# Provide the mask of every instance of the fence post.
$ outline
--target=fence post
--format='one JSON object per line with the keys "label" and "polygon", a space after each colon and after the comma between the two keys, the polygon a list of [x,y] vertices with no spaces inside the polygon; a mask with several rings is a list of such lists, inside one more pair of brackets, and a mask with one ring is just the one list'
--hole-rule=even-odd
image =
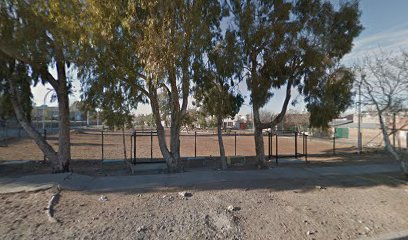
{"label": "fence post", "polygon": [[[48,130],[44,129],[43,130],[44,141],[47,141],[47,131]],[[46,156],[44,153],[44,162],[46,162]]]}
{"label": "fence post", "polygon": [[335,149],[336,134],[336,129],[335,129],[333,137],[333,155],[335,155],[336,154]]}
{"label": "fence post", "polygon": [[393,130],[392,128],[393,136],[393,147],[395,150],[396,146],[395,141],[396,135],[395,137],[396,131],[396,114],[394,111],[393,116]]}
{"label": "fence post", "polygon": [[305,160],[307,164],[308,162],[308,158],[307,160],[308,155],[307,144],[307,139],[308,135],[305,135]]}
{"label": "fence post", "polygon": [[131,162],[132,164],[134,160],[133,159],[133,134],[131,134],[130,139],[130,154]]}
{"label": "fence post", "polygon": [[235,156],[237,156],[237,133],[235,130],[235,149],[234,147],[235,151]]}
{"label": "fence post", "polygon": [[104,132],[102,128],[101,133],[101,140],[102,146],[101,150],[102,156],[102,162],[104,159]]}
{"label": "fence post", "polygon": [[150,134],[150,142],[151,144],[150,143],[151,147],[151,161],[153,158],[153,132],[151,129]]}
{"label": "fence post", "polygon": [[197,157],[197,133],[195,130],[194,141],[194,145],[195,155],[194,155],[196,159]]}
{"label": "fence post", "polygon": [[270,156],[272,159],[273,149],[273,135],[271,131],[270,139],[271,143],[270,144],[270,148],[271,156]]}
{"label": "fence post", "polygon": [[276,157],[275,155],[276,159],[276,163],[278,166],[278,135],[276,132],[276,143],[274,144],[276,144],[275,148],[276,147],[275,151]]}
{"label": "fence post", "polygon": [[134,143],[133,148],[133,152],[134,160],[133,164],[136,164],[136,143],[137,145],[136,139],[136,135],[137,133],[135,129],[133,136],[134,139],[133,140]]}
{"label": "fence post", "polygon": [[271,132],[268,131],[268,158],[270,161],[271,155]]}
{"label": "fence post", "polygon": [[298,155],[297,154],[297,139],[298,133],[296,130],[295,135],[295,156],[296,160]]}

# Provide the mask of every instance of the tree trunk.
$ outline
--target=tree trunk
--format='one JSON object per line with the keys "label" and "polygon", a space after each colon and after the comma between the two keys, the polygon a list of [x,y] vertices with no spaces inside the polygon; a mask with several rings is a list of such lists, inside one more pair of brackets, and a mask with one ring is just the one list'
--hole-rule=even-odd
{"label": "tree trunk", "polygon": [[262,131],[261,123],[259,113],[259,108],[256,108],[256,106],[253,106],[254,120],[254,130],[255,145],[256,153],[257,165],[259,168],[263,168],[265,166],[265,162],[264,145]]}
{"label": "tree trunk", "polygon": [[408,178],[408,159],[407,159],[403,157],[400,161],[401,161],[401,169],[403,173],[405,176],[406,177]]}
{"label": "tree trunk", "polygon": [[175,165],[171,166],[171,171],[174,172],[179,172],[183,170],[182,162],[180,158],[180,123],[176,120],[178,119],[172,119],[171,128],[170,145],[171,153],[174,159],[174,164]]}
{"label": "tree trunk", "polygon": [[123,144],[124,158],[125,162],[127,159],[126,144],[125,136],[124,125],[122,128],[122,138]]}
{"label": "tree trunk", "polygon": [[159,107],[157,96],[157,92],[155,88],[150,84],[149,88],[151,107],[155,123],[156,123],[157,135],[160,149],[164,159],[165,159],[169,172],[179,172],[183,170],[180,159],[179,148],[180,150],[179,132],[177,129],[177,125],[172,113],[171,132],[170,143],[170,147],[171,151],[170,152],[166,142],[165,135],[165,131],[161,122]]}
{"label": "tree trunk", "polygon": [[217,130],[219,146],[220,154],[221,165],[223,170],[227,169],[227,163],[225,155],[225,151],[223,142],[222,133],[222,120],[221,116],[218,116],[217,119]]}
{"label": "tree trunk", "polygon": [[10,99],[12,103],[17,119],[19,123],[28,134],[32,138],[43,153],[46,157],[51,163],[51,164],[55,164],[58,160],[58,156],[54,149],[44,139],[34,128],[25,116],[25,115],[21,106],[21,101],[19,101],[19,97],[17,89],[13,81],[9,79],[8,81],[10,89]]}
{"label": "tree trunk", "polygon": [[387,134],[387,129],[382,116],[382,112],[377,109],[379,117],[380,125],[383,137],[385,148],[385,150],[389,152],[394,158],[395,160],[400,161],[400,165],[402,173],[406,176],[408,177],[408,160],[403,157],[401,158],[394,148],[391,144],[388,133]]}
{"label": "tree trunk", "polygon": [[58,83],[58,90],[56,90],[57,94],[60,119],[59,124],[59,141],[58,160],[57,164],[53,168],[53,173],[65,172],[69,172],[69,166],[71,158],[70,134],[69,104],[68,89],[64,62],[57,62]]}

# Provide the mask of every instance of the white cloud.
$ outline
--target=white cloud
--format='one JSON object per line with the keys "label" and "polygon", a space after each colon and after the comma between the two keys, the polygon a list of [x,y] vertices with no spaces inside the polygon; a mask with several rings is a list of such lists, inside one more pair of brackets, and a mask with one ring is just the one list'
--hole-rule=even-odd
{"label": "white cloud", "polygon": [[354,46],[351,52],[344,57],[342,61],[344,64],[349,66],[358,61],[365,56],[375,53],[379,51],[390,52],[397,52],[403,49],[408,49],[408,23],[403,23],[387,30],[370,35],[365,37],[359,38],[354,41]]}

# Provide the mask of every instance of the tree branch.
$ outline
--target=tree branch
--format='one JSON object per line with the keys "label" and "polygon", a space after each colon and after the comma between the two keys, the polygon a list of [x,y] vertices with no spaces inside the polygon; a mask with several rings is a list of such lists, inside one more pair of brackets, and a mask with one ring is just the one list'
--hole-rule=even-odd
{"label": "tree branch", "polygon": [[13,51],[11,47],[6,47],[2,42],[0,45],[0,51],[12,58],[25,64],[27,64],[31,66],[31,68],[42,75],[49,84],[56,90],[58,89],[58,81],[50,74],[48,70],[46,70],[48,66],[43,66],[45,65],[41,62],[36,62],[23,57],[18,55],[17,52]]}

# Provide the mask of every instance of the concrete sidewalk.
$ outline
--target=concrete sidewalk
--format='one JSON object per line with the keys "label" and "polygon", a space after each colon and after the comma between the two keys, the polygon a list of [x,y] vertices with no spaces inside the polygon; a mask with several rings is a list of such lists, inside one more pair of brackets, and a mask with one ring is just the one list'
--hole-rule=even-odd
{"label": "concrete sidewalk", "polygon": [[317,178],[322,176],[357,175],[400,172],[400,168],[396,162],[391,164],[375,164],[352,166],[312,167],[306,167],[302,168],[296,167],[278,167],[266,170],[216,171],[194,171],[175,174],[166,174],[144,175],[122,176],[94,177],[76,174],[65,173],[63,174],[53,174],[33,175],[15,178],[0,178],[0,193],[11,193],[46,189],[58,184],[64,189],[92,191],[96,192],[105,191],[144,190],[149,190],[157,188],[174,187],[184,187],[199,186],[227,182],[239,182],[263,180],[285,179],[306,178]]}

